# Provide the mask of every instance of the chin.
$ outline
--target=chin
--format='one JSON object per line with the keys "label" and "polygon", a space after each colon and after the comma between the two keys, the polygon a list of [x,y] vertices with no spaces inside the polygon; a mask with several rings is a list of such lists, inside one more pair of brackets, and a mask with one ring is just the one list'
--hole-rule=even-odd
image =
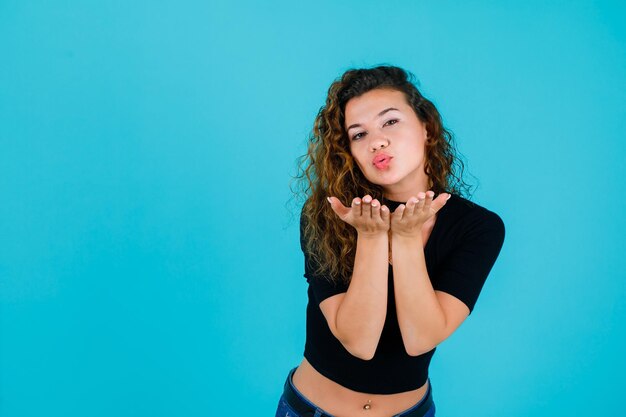
{"label": "chin", "polygon": [[366,176],[366,179],[370,182],[377,185],[384,186],[392,185],[398,183],[401,179],[394,175],[386,175],[385,176],[386,172],[384,172],[374,177],[370,176]]}

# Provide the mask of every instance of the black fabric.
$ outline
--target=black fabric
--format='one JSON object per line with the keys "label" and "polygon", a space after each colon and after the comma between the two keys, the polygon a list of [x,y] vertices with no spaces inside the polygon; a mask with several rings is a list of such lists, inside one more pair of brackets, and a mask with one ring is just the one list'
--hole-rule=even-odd
{"label": "black fabric", "polygon": [[[377,350],[372,360],[363,360],[351,355],[333,335],[318,304],[328,297],[347,291],[349,287],[343,284],[334,285],[327,277],[315,275],[311,258],[306,251],[303,232],[305,217],[301,217],[300,239],[305,261],[304,276],[309,284],[306,324],[306,338],[304,355],[317,371],[343,386],[356,391],[375,394],[389,394],[413,390],[422,386],[427,381],[429,364],[436,348],[419,356],[411,356],[407,354],[403,344],[397,319],[393,283],[393,268],[389,264],[387,315]],[[453,193],[451,198],[438,213],[434,227],[424,249],[427,269],[433,288],[453,295],[467,305],[471,314],[487,277],[496,261],[504,241],[505,229],[502,219],[495,213]],[[387,200],[383,202],[392,212],[402,203]]]}

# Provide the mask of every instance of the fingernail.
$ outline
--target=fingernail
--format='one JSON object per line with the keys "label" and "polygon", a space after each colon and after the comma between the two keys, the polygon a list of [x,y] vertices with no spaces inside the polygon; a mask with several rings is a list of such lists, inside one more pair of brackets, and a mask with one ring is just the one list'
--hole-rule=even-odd
{"label": "fingernail", "polygon": [[451,194],[449,194],[446,200],[446,201],[450,199],[451,198]]}
{"label": "fingernail", "polygon": [[327,197],[327,201],[332,204],[331,201],[330,197]]}

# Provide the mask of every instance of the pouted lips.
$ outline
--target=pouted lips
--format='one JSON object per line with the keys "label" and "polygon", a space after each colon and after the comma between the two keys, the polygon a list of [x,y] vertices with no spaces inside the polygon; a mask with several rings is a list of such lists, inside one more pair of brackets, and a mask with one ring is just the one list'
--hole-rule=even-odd
{"label": "pouted lips", "polygon": [[383,169],[387,167],[389,163],[392,158],[391,156],[384,154],[379,154],[374,157],[374,158],[372,162],[374,166],[375,166],[380,169]]}

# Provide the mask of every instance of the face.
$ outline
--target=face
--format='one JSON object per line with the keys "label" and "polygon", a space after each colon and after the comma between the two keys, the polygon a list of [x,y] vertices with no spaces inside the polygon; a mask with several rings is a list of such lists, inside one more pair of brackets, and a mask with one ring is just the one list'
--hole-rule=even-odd
{"label": "face", "polygon": [[387,198],[404,201],[418,192],[427,190],[428,178],[424,171],[425,144],[427,135],[426,127],[419,119],[401,91],[386,89],[374,89],[360,96],[350,99],[345,106],[345,127],[349,140],[351,153],[365,177],[371,182],[382,186]]}

